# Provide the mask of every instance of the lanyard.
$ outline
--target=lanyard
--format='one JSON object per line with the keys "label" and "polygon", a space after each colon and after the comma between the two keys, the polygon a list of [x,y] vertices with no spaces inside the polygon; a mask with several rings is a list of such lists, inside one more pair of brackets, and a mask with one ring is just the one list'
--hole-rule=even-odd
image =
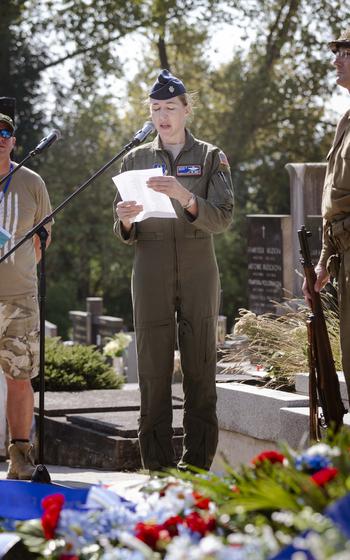
{"label": "lanyard", "polygon": [[[10,175],[7,180],[3,189],[3,190],[0,195],[0,205],[4,199],[6,193],[10,185],[12,178],[13,175]],[[12,172],[14,167],[12,162],[10,165],[10,172]]]}

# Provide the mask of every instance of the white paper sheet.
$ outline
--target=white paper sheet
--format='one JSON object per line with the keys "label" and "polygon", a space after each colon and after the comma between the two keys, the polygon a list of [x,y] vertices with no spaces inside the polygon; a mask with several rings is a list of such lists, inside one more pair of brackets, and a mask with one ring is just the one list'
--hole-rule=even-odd
{"label": "white paper sheet", "polygon": [[153,169],[136,170],[126,171],[112,178],[120,194],[123,201],[132,200],[143,205],[143,211],[132,221],[139,222],[150,217],[165,218],[178,218],[168,196],[162,193],[157,192],[147,187],[146,182],[150,177],[163,175],[162,168],[151,168]]}

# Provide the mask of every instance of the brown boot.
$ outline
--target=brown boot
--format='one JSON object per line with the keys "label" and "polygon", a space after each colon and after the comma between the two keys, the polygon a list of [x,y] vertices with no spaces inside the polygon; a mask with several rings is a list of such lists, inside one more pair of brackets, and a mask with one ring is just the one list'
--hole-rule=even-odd
{"label": "brown boot", "polygon": [[32,454],[33,446],[30,442],[22,442],[16,441],[15,443],[11,443],[8,448],[10,460],[9,466],[7,474],[7,479],[24,480],[30,480],[35,469],[34,462]]}

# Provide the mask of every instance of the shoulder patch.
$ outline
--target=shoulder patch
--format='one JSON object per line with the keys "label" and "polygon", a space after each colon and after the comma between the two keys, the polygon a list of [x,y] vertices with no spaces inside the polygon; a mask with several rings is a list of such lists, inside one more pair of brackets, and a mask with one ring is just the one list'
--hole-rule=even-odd
{"label": "shoulder patch", "polygon": [[226,156],[226,154],[223,154],[225,153],[220,151],[219,153],[219,157],[220,163],[222,163],[224,165],[230,165]]}
{"label": "shoulder patch", "polygon": [[219,155],[220,164],[223,166],[229,167],[229,163],[227,158],[224,152],[220,150]]}

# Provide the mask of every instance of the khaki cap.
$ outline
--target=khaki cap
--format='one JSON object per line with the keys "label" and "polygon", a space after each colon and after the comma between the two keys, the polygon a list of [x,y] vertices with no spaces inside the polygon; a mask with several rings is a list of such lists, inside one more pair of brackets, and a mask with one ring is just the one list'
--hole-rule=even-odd
{"label": "khaki cap", "polygon": [[0,114],[0,122],[5,123],[11,128],[13,132],[15,128],[13,120],[8,115],[1,113]]}
{"label": "khaki cap", "polygon": [[350,28],[348,28],[344,31],[343,31],[338,39],[330,42],[328,43],[328,47],[332,50],[333,54],[334,52],[335,54],[340,47],[350,48]]}

